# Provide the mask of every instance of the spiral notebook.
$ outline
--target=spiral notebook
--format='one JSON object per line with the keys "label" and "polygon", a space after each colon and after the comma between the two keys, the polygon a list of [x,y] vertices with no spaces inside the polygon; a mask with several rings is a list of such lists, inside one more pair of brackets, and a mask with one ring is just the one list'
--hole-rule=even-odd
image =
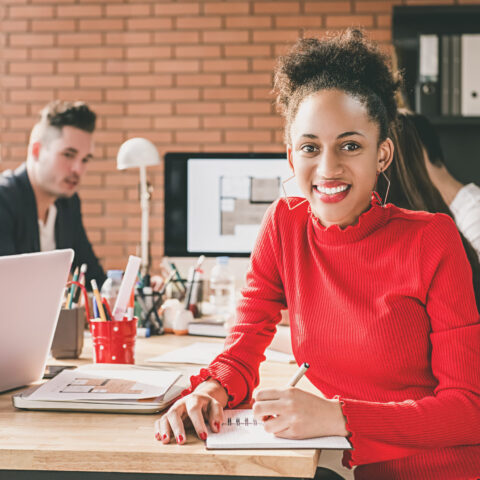
{"label": "spiral notebook", "polygon": [[320,437],[316,438],[298,440],[279,438],[270,433],[266,432],[263,426],[263,422],[259,422],[254,418],[252,410],[243,410],[225,410],[224,414],[225,418],[218,433],[209,432],[206,442],[206,449],[334,449],[343,450],[352,448],[350,444],[346,438],[339,436]]}

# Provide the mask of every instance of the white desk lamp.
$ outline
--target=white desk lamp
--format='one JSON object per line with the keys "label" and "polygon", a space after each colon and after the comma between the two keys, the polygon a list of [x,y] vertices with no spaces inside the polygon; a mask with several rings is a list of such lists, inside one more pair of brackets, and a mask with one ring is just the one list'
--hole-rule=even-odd
{"label": "white desk lamp", "polygon": [[140,172],[140,199],[142,219],[141,224],[141,271],[142,277],[148,273],[150,264],[149,251],[149,209],[150,193],[148,189],[146,171],[146,167],[160,164],[160,158],[157,150],[153,143],[146,139],[137,137],[128,140],[123,143],[120,148],[117,155],[117,169],[122,170],[134,167],[138,167]]}

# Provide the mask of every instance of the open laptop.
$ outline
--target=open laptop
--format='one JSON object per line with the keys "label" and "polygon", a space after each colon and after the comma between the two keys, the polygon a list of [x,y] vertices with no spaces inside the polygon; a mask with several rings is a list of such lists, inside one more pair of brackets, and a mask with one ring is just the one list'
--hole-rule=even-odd
{"label": "open laptop", "polygon": [[61,306],[61,302],[74,254],[73,249],[0,257],[0,392],[22,386],[38,380],[42,377],[54,334]]}

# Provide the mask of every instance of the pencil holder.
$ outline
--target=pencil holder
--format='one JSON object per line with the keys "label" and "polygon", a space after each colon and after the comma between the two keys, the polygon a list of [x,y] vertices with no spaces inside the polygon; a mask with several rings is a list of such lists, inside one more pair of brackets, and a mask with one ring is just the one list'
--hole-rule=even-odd
{"label": "pencil holder", "polygon": [[90,329],[92,336],[94,351],[94,363],[101,363],[135,364],[134,359],[135,341],[137,330],[137,323],[138,319],[134,317],[132,320],[114,321],[90,321]]}
{"label": "pencil holder", "polygon": [[78,358],[82,352],[84,337],[85,324],[86,320],[84,307],[76,307],[71,309],[62,308],[60,312],[51,348],[52,356],[57,359],[70,358]]}

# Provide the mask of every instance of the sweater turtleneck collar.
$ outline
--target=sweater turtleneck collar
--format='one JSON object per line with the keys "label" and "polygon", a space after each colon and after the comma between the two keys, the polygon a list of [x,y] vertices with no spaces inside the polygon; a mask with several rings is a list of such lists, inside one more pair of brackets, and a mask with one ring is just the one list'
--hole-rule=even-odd
{"label": "sweater turtleneck collar", "polygon": [[356,224],[342,228],[338,225],[332,225],[328,227],[323,226],[318,219],[309,208],[309,212],[315,235],[318,241],[325,244],[343,244],[352,243],[363,239],[371,234],[387,223],[390,213],[390,204],[382,207],[376,197],[372,194],[372,199],[370,204],[370,208],[360,215]]}

